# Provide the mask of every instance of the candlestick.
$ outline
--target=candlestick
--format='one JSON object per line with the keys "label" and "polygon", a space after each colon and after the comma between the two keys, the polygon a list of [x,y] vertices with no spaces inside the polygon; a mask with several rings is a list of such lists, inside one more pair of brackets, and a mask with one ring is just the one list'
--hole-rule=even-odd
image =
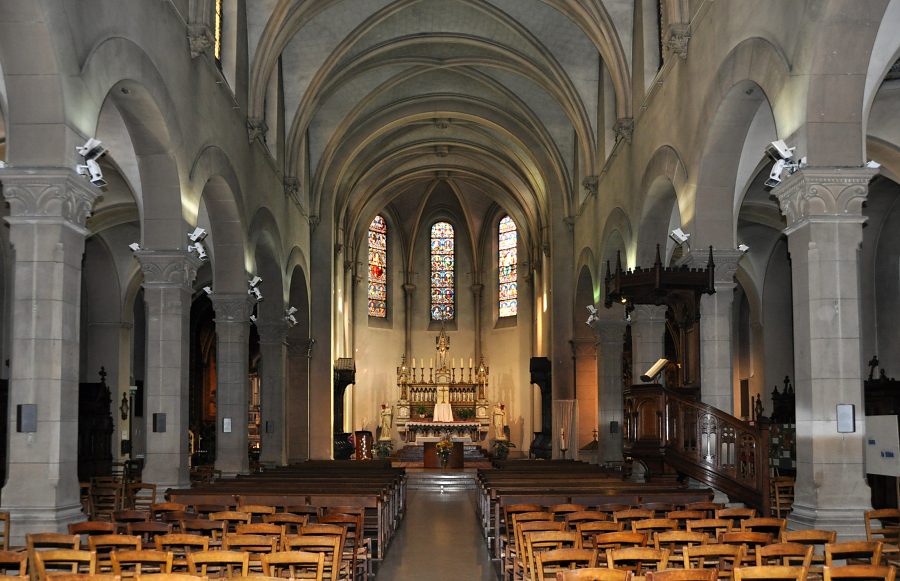
{"label": "candlestick", "polygon": [[451,363],[451,368],[455,368],[455,357],[453,357]]}
{"label": "candlestick", "polygon": [[414,357],[412,359],[411,367],[414,368],[416,367],[416,361]]}
{"label": "candlestick", "polygon": [[432,369],[433,369],[434,365],[434,361],[432,357],[430,360],[429,358],[429,368]]}
{"label": "candlestick", "polygon": [[473,358],[470,357],[469,360],[469,367],[470,369],[473,368]]}

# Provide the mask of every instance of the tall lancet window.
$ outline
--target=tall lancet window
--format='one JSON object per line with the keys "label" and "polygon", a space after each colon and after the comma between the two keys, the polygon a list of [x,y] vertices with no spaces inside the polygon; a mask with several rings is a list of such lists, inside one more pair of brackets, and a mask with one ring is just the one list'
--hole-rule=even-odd
{"label": "tall lancet window", "polygon": [[223,9],[223,0],[214,0],[214,11],[213,34],[213,49],[215,61],[221,69],[222,51]]}
{"label": "tall lancet window", "polygon": [[499,317],[505,317],[517,316],[517,228],[511,217],[507,216],[500,221],[498,231],[498,279]]}
{"label": "tall lancet window", "polygon": [[369,265],[368,284],[368,315],[372,317],[386,318],[387,292],[387,226],[382,216],[378,215],[371,222],[368,232],[368,261]]}
{"label": "tall lancet window", "polygon": [[436,222],[431,229],[431,318],[438,321],[445,320],[453,320],[455,315],[455,265],[454,228],[447,222]]}

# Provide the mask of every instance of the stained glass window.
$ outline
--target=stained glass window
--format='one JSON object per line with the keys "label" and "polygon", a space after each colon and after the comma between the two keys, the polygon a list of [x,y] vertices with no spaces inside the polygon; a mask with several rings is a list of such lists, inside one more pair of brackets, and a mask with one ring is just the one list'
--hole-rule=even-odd
{"label": "stained glass window", "polygon": [[517,315],[517,227],[511,218],[507,216],[500,221],[498,231],[498,239],[499,243],[498,262],[499,317],[508,317]]}
{"label": "stained glass window", "polygon": [[387,227],[383,218],[379,215],[374,218],[368,230],[368,263],[369,267],[368,282],[368,316],[386,318],[387,290],[386,253],[387,247]]}
{"label": "stained glass window", "polygon": [[222,36],[223,0],[214,0],[214,29],[213,33],[214,47],[214,54],[215,60],[221,67]]}
{"label": "stained glass window", "polygon": [[453,320],[455,303],[455,267],[454,228],[447,222],[438,222],[433,225],[431,231],[431,319],[436,320]]}

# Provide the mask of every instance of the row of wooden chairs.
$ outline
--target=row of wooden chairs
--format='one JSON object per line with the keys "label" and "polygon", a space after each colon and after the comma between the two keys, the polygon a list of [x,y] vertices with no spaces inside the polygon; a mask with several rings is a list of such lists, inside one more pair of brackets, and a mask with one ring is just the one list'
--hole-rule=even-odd
{"label": "row of wooden chairs", "polygon": [[[895,581],[896,569],[892,566],[856,565],[826,567],[823,573],[825,581],[845,579],[854,580],[874,580]],[[745,579],[790,580],[803,581],[808,573],[800,566],[752,566],[750,567],[739,567],[734,570],[734,581],[741,581]],[[556,576],[557,581],[630,581],[633,575],[631,571],[605,568],[585,568],[558,572]],[[717,581],[717,569],[697,570],[683,570],[672,570],[649,571],[644,578],[648,581]]]}

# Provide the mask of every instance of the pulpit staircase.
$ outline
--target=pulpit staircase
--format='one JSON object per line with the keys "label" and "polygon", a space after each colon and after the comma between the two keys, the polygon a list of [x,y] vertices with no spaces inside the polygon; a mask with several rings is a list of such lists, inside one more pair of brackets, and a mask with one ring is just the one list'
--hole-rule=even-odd
{"label": "pulpit staircase", "polygon": [[716,408],[698,401],[697,390],[689,389],[672,390],[656,384],[630,386],[624,393],[624,419],[623,452],[627,458],[640,461],[648,468],[650,480],[675,472],[697,480],[728,495],[731,500],[755,507],[762,514],[769,515],[769,431],[766,423],[753,424],[743,421]]}

